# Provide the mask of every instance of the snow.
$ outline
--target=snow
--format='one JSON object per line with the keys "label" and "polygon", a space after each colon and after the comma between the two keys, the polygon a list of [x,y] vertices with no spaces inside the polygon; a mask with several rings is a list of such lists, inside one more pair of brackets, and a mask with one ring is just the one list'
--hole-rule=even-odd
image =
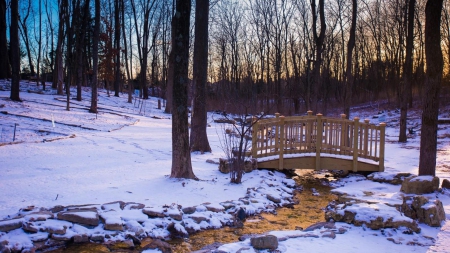
{"label": "snow", "polygon": [[[83,101],[71,101],[71,111],[65,111],[65,97],[55,95],[51,90],[41,94],[21,92],[22,104],[8,100],[9,92],[0,90],[0,110],[7,113],[0,113],[0,220],[16,217],[24,207],[49,208],[59,205],[91,205],[97,208],[103,204],[102,217],[138,231],[144,231],[156,238],[165,238],[169,236],[168,231],[160,227],[170,221],[166,218],[152,219],[129,206],[121,211],[119,204],[104,204],[119,201],[141,203],[149,209],[170,213],[171,209],[162,206],[196,207],[196,216],[202,214],[209,220],[196,224],[186,213],[183,218],[187,228],[201,229],[221,227],[222,221],[232,219],[230,214],[209,212],[205,205],[212,207],[221,207],[220,203],[228,201],[235,202],[246,195],[248,188],[258,202],[247,205],[245,210],[249,215],[264,210],[267,195],[276,193],[274,188],[268,187],[272,179],[287,186],[279,187],[286,195],[295,182],[277,171],[270,177],[268,171],[254,171],[244,175],[242,185],[230,184],[229,175],[219,173],[216,164],[206,163],[208,159],[216,161],[224,155],[219,141],[222,125],[214,123],[210,114],[208,132],[212,153],[192,153],[192,168],[199,181],[170,178],[171,160],[171,117],[156,108],[157,99],[152,98],[144,104],[144,110],[126,102],[126,94],[119,97],[107,97],[105,92],[101,91],[99,97],[99,114],[87,113],[90,103],[90,92],[87,88],[83,93]],[[450,252],[450,221],[445,221],[440,229],[420,224],[421,234],[409,234],[401,229],[372,230],[343,223],[336,223],[336,227],[346,229],[345,233],[337,234],[334,239],[321,236],[328,233],[325,228],[307,232],[299,231],[268,231],[268,233],[284,239],[279,242],[278,252],[331,252],[337,249],[341,252]],[[357,203],[346,208],[358,208],[358,213],[363,219],[375,215],[388,219],[407,219],[391,206],[402,202],[401,186],[369,181],[365,177],[353,175],[333,183],[337,194],[364,200],[374,204]],[[415,134],[404,144],[397,143],[398,133],[398,113],[385,112],[386,132],[385,173],[379,173],[374,177],[391,178],[398,172],[417,174],[420,138]],[[90,229],[68,222],[49,219],[48,215],[24,216],[24,220],[43,218],[48,220],[38,222],[42,228],[55,229],[67,228],[67,233],[85,233],[110,234],[113,239],[113,231],[105,231],[102,225]],[[448,126],[440,125],[438,134],[439,138],[436,175],[442,179],[450,179],[447,165],[450,161]],[[8,245],[19,248],[32,246],[32,241],[47,237],[46,231],[30,235],[19,228],[6,233],[0,231],[0,241],[8,241]],[[228,252],[252,252],[249,240],[223,245],[218,249]],[[450,192],[444,190],[427,196],[441,200],[449,220],[450,216]],[[414,125],[420,122],[420,115],[416,112],[410,112],[408,124]],[[371,118],[372,112],[360,109],[351,117]],[[143,252],[161,252],[158,250],[147,250]],[[16,137],[12,137],[16,126]],[[25,83],[25,89],[32,88]],[[184,230],[176,224],[176,229]],[[281,203],[287,201],[281,198]],[[329,156],[342,158],[336,155]]]}

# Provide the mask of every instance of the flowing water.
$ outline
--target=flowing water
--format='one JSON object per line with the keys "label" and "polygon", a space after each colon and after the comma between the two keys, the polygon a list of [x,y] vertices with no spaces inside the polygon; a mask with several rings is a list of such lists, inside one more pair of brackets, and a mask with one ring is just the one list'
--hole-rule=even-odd
{"label": "flowing water", "polygon": [[[172,246],[173,252],[180,253],[195,251],[200,249],[205,246],[216,242],[223,243],[237,242],[241,236],[252,234],[262,234],[269,231],[276,230],[290,230],[303,229],[318,222],[325,221],[324,216],[324,208],[332,201],[338,197],[330,193],[331,187],[326,184],[327,179],[320,176],[316,176],[313,171],[297,170],[298,176],[294,177],[298,185],[302,186],[303,190],[296,193],[296,199],[299,203],[292,206],[294,208],[283,208],[277,209],[277,214],[264,213],[254,216],[248,217],[242,228],[225,227],[220,229],[202,231],[195,234],[191,235],[186,239],[175,239],[168,241]],[[134,249],[128,249],[127,245],[117,243],[109,246],[91,243],[78,245],[74,244],[69,245],[66,249],[59,249],[52,251],[53,253],[74,252],[86,253],[97,252],[140,252],[140,249],[153,241],[149,238],[143,240],[141,246]]]}

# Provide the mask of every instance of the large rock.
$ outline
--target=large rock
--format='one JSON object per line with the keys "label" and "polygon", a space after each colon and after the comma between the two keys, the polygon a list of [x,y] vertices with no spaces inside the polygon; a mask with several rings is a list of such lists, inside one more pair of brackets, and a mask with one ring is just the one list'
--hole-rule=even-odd
{"label": "large rock", "polygon": [[404,180],[413,175],[410,173],[402,173],[394,174],[386,172],[375,172],[367,176],[367,179],[374,181],[374,182],[387,183],[395,185],[399,185],[403,183]]}
{"label": "large rock", "polygon": [[252,238],[251,239],[250,238],[252,247],[259,250],[269,249],[270,250],[274,250],[278,248],[278,239],[276,236],[270,235],[266,235],[264,236],[263,236]]}
{"label": "large rock", "polygon": [[441,187],[446,189],[450,189],[450,181],[448,179],[444,179],[442,182],[442,183]]}
{"label": "large rock", "polygon": [[412,176],[407,178],[403,181],[401,188],[401,191],[407,194],[426,194],[431,193],[439,189],[439,179],[438,177],[428,176]]}
{"label": "large rock", "polygon": [[424,196],[417,195],[419,196],[415,196],[411,199],[403,198],[402,210],[406,216],[417,220],[430,226],[436,227],[440,227],[442,222],[446,219],[444,209],[441,201],[436,199],[430,200]]}
{"label": "large rock", "polygon": [[147,245],[142,248],[143,251],[150,249],[159,249],[161,252],[166,253],[172,253],[171,245],[169,243],[162,241],[158,239],[154,239],[151,243]]}
{"label": "large rock", "polygon": [[167,215],[164,214],[164,210],[155,208],[145,208],[141,210],[143,213],[148,215],[151,218],[163,218]]}
{"label": "large rock", "polygon": [[97,226],[99,223],[99,216],[97,212],[91,211],[85,211],[79,210],[81,211],[73,211],[61,212],[56,215],[59,220],[63,220],[90,226]]}
{"label": "large rock", "polygon": [[10,219],[12,220],[8,220],[0,221],[0,232],[6,232],[22,227],[23,219]]}

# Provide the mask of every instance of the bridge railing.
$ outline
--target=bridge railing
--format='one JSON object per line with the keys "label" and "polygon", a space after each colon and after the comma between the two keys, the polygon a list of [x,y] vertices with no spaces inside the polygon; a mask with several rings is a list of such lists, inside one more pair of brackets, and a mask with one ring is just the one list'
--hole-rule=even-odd
{"label": "bridge railing", "polygon": [[277,114],[275,118],[269,119],[265,119],[254,122],[252,134],[252,157],[259,158],[271,156],[278,156],[279,162],[279,168],[282,169],[284,156],[292,154],[306,154],[310,156],[316,156],[316,169],[320,169],[320,158],[321,154],[341,155],[349,157],[353,160],[353,171],[357,171],[358,162],[358,158],[363,158],[372,160],[379,163],[379,171],[384,171],[385,133],[385,122],[378,125],[370,124],[368,118],[361,123],[357,117],[352,120],[345,119],[344,113],[338,118],[323,117],[321,114],[313,115],[309,110],[307,116],[284,117]]}

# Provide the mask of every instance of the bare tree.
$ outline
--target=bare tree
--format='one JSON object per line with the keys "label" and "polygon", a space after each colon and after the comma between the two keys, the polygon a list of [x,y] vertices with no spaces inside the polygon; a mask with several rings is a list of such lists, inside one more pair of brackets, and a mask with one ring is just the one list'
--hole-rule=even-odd
{"label": "bare tree", "polygon": [[11,76],[11,72],[8,53],[7,44],[7,31],[6,26],[7,28],[6,21],[6,1],[4,0],[0,0],[0,59],[2,59],[0,62],[0,79],[5,79],[10,77]]}
{"label": "bare tree", "polygon": [[120,25],[121,27],[120,20],[120,9],[123,8],[123,0],[114,0],[114,19],[115,31],[114,29],[115,34],[114,38],[115,40],[114,42],[116,51],[115,60],[114,70],[115,74],[114,83],[114,96],[119,97],[119,91],[121,76],[121,72],[120,51],[120,36],[121,32]]}
{"label": "bare tree", "polygon": [[91,106],[89,112],[93,113],[97,113],[98,111],[98,104],[97,106],[98,100],[98,51],[99,45],[100,23],[100,0],[95,0],[95,15],[93,41],[93,74],[91,86]]}
{"label": "bare tree", "polygon": [[347,62],[345,78],[344,104],[344,114],[346,114],[347,120],[350,116],[350,105],[352,97],[353,79],[352,68],[352,64],[353,50],[355,46],[356,29],[357,11],[357,0],[352,0],[352,6],[353,4],[352,13],[352,19],[349,39],[347,45]]}
{"label": "bare tree", "polygon": [[19,96],[20,88],[20,65],[19,42],[18,25],[19,19],[18,0],[11,0],[11,15],[10,38],[11,62],[12,68],[12,72],[11,89],[10,100],[21,102],[20,95]]}
{"label": "bare tree", "polygon": [[441,15],[443,0],[428,0],[426,5],[425,16],[426,14],[425,33],[426,67],[426,75],[424,87],[424,96],[423,105],[421,134],[419,168],[419,175],[435,175],[436,166],[437,140],[439,101],[440,91],[443,69],[443,57],[441,47],[441,38],[440,31]]}
{"label": "bare tree", "polygon": [[324,0],[319,0],[319,8],[320,28],[320,32],[318,36],[317,31],[317,18],[316,5],[315,0],[311,0],[311,6],[313,21],[313,35],[315,43],[315,59],[313,69],[313,82],[311,104],[311,108],[307,108],[314,111],[318,112],[318,101],[319,97],[318,97],[321,84],[321,80],[320,69],[322,62],[322,54],[324,49],[323,47],[325,38],[326,24],[325,19],[324,4]]}
{"label": "bare tree", "polygon": [[411,93],[412,71],[413,52],[414,34],[414,24],[415,4],[415,0],[409,0],[408,4],[407,23],[408,21],[407,29],[406,56],[404,64],[403,77],[403,83],[401,88],[400,97],[400,106],[401,112],[400,121],[399,142],[407,142],[407,108]]}
{"label": "bare tree", "polygon": [[192,168],[189,144],[188,113],[188,91],[187,89],[189,81],[188,76],[189,54],[189,34],[190,22],[191,0],[176,0],[176,9],[175,14],[172,18],[172,47],[171,58],[173,65],[173,97],[172,106],[174,109],[172,113],[172,159],[171,178],[182,178],[197,179],[194,174]]}
{"label": "bare tree", "polygon": [[32,11],[32,1],[28,0],[27,5],[24,11],[22,16],[19,15],[19,19],[20,25],[19,30],[24,42],[26,51],[28,58],[28,63],[30,70],[31,75],[35,75],[35,71],[33,62],[32,58],[31,47],[31,43],[29,37],[28,26],[29,26],[28,22],[28,18],[29,18]]}
{"label": "bare tree", "polygon": [[206,99],[206,86],[207,78],[208,56],[208,32],[209,10],[209,0],[196,0],[195,23],[195,39],[194,48],[193,71],[194,91],[193,106],[191,122],[191,130],[190,143],[191,151],[211,152],[211,148],[207,136],[207,122]]}

